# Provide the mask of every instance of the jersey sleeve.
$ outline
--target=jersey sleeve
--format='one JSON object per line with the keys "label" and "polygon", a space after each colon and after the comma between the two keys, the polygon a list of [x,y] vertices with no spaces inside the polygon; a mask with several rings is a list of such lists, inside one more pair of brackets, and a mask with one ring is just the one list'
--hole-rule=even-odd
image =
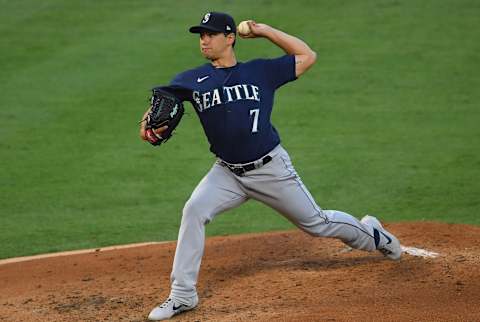
{"label": "jersey sleeve", "polygon": [[172,86],[177,86],[186,87],[187,83],[185,78],[185,73],[179,73],[172,79],[169,85]]}
{"label": "jersey sleeve", "polygon": [[168,87],[170,92],[171,92],[177,96],[180,100],[185,101],[190,101],[191,99],[191,92],[188,80],[184,71],[183,73],[177,74],[171,81]]}
{"label": "jersey sleeve", "polygon": [[264,69],[267,80],[272,87],[276,89],[285,84],[296,79],[295,62],[295,55],[285,55],[280,57],[272,59],[268,59],[264,60]]}

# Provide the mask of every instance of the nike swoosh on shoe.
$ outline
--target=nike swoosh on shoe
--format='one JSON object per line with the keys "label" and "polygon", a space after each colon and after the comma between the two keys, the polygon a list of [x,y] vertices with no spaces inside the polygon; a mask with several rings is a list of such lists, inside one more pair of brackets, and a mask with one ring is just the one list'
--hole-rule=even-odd
{"label": "nike swoosh on shoe", "polygon": [[183,307],[184,306],[185,306],[187,305],[181,304],[177,307],[175,306],[175,302],[173,305],[173,310],[175,311]]}
{"label": "nike swoosh on shoe", "polygon": [[388,241],[387,244],[391,244],[392,240],[391,238],[384,233],[380,231],[380,234],[381,232],[383,236],[387,238]]}

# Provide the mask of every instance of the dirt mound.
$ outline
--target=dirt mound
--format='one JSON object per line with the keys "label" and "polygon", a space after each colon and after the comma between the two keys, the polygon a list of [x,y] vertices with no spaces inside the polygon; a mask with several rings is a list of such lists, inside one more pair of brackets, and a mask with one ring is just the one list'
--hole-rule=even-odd
{"label": "dirt mound", "polygon": [[[441,256],[434,258],[424,258],[405,254],[400,262],[390,262],[377,253],[350,251],[339,241],[311,237],[299,231],[211,238],[207,240],[199,284],[200,307],[175,317],[175,321],[480,321],[480,227],[421,222],[386,225],[400,238],[402,244],[438,252]],[[0,265],[0,321],[144,321],[150,309],[164,300],[169,292],[169,276],[175,248],[175,243],[52,258]]]}

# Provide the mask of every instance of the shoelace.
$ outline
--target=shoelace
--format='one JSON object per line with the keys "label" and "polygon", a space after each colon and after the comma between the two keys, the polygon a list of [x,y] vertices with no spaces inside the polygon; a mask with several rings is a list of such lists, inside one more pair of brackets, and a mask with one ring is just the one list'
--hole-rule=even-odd
{"label": "shoelace", "polygon": [[165,308],[168,304],[168,303],[172,301],[172,299],[170,298],[166,300],[163,304],[159,306],[161,308]]}

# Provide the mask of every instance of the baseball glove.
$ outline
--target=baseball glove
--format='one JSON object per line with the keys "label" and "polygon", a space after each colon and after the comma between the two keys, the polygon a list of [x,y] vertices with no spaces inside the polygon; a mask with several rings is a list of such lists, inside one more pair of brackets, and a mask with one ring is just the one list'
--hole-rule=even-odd
{"label": "baseball glove", "polygon": [[[184,113],[184,107],[182,102],[178,97],[161,87],[156,87],[152,89],[152,95],[150,101],[151,106],[146,118],[145,133],[148,141],[154,146],[158,146],[167,141],[172,136],[173,132],[178,125]],[[169,127],[159,135],[154,130],[167,125]]]}

